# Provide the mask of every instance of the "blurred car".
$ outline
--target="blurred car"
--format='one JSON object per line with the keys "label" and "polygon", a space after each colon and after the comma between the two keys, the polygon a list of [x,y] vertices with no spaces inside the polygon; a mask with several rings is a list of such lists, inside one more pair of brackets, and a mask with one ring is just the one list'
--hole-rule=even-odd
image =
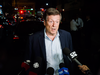
{"label": "blurred car", "polygon": [[4,36],[4,28],[3,21],[0,17],[0,40],[2,40]]}
{"label": "blurred car", "polygon": [[32,21],[22,21],[24,22],[20,22],[16,28],[15,33],[19,38],[19,41],[20,39],[22,43],[25,44],[27,39],[28,39],[28,37],[36,32],[37,32],[43,29],[44,27],[43,23],[42,22]]}
{"label": "blurred car", "polygon": [[6,17],[2,16],[1,18],[0,16],[0,24],[4,25],[8,25],[8,22],[6,21]]}
{"label": "blurred car", "polygon": [[2,40],[4,31],[4,29],[3,25],[0,24],[0,40]]}
{"label": "blurred car", "polygon": [[32,21],[22,21],[24,22],[20,22],[17,27],[16,29],[16,33],[21,36],[24,35],[28,35],[32,33],[34,33],[43,29],[44,27],[43,23],[42,22]]}
{"label": "blurred car", "polygon": [[5,37],[13,33],[13,30],[12,25],[10,25],[7,19],[5,18],[7,17],[2,16],[0,19],[0,23],[3,27],[3,34]]}
{"label": "blurred car", "polygon": [[9,25],[15,26],[16,22],[14,18],[12,17],[7,17],[6,20],[7,21]]}

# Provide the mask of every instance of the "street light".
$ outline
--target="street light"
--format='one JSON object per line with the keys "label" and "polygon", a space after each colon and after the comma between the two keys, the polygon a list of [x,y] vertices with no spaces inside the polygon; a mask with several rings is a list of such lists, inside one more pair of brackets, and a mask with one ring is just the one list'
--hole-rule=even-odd
{"label": "street light", "polygon": [[48,6],[48,3],[46,3],[46,6]]}

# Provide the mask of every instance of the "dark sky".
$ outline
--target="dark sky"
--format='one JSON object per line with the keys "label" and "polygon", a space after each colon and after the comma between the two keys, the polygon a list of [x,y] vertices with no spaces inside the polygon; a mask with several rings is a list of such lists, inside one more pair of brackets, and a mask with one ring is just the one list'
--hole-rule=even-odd
{"label": "dark sky", "polygon": [[[56,0],[52,1],[54,0],[36,0],[36,7],[45,7],[43,8],[51,7],[55,7],[56,3]],[[48,3],[48,6],[46,6],[46,3]]]}

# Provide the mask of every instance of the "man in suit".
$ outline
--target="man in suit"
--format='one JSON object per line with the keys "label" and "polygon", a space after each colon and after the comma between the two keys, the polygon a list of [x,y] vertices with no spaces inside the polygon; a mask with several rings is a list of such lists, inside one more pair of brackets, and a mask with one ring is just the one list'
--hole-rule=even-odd
{"label": "man in suit", "polygon": [[45,26],[44,30],[37,32],[30,36],[29,35],[28,49],[26,61],[28,58],[28,60],[31,59],[29,60],[34,61],[35,58],[39,57],[43,58],[42,59],[41,65],[42,64],[39,73],[38,71],[38,75],[44,75],[46,74],[46,70],[50,67],[52,67],[54,70],[54,75],[58,75],[58,69],[60,69],[59,66],[60,63],[64,63],[67,69],[68,67],[70,75],[72,75],[74,67],[73,69],[73,62],[64,54],[63,54],[62,50],[66,47],[70,49],[72,52],[73,48],[72,45],[72,41],[71,34],[68,32],[64,30],[59,29],[59,25],[62,17],[60,12],[57,9],[53,8],[49,8],[49,10],[48,8],[44,14],[44,26]]}

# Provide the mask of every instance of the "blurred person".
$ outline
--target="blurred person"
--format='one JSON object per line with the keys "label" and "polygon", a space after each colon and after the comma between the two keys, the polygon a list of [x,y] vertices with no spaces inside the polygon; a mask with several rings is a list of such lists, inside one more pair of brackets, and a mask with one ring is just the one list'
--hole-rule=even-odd
{"label": "blurred person", "polygon": [[85,40],[85,49],[89,50],[87,51],[90,52],[89,49],[90,51],[91,45],[91,38],[92,32],[93,28],[92,30],[93,26],[93,21],[91,19],[89,14],[86,15],[86,20],[84,28]]}
{"label": "blurred person", "polygon": [[[79,15],[80,14],[76,14],[76,20],[75,20],[78,24],[79,25],[78,28],[78,40],[77,43],[78,41],[78,46],[81,47],[81,34],[83,29],[84,23],[82,19]],[[79,49],[80,49],[80,48],[79,47]]]}
{"label": "blurred person", "polygon": [[[91,42],[92,40],[91,40],[91,37],[92,37],[92,30],[93,30],[93,20],[91,19],[90,13],[88,13],[85,15],[86,20],[84,24],[84,30],[83,30],[83,33],[84,33],[84,51],[83,51],[83,55],[85,53],[85,56],[84,56],[86,58],[87,61],[86,62],[84,61],[83,62],[86,63],[91,68],[91,70],[93,70],[94,75],[95,74],[95,71],[97,68],[94,67],[97,65],[97,61],[96,64],[95,64],[95,60],[93,54],[94,54],[94,51],[92,50],[92,47],[91,44],[92,42]],[[92,64],[93,66],[91,66]],[[88,59],[89,59],[89,60]],[[95,64],[95,65],[94,64]]]}
{"label": "blurred person", "polygon": [[79,25],[78,30],[82,30],[82,29],[84,25],[84,21],[83,23],[82,17],[81,19],[77,13],[76,15],[76,20],[75,20],[78,24]]}
{"label": "blurred person", "polygon": [[79,24],[75,21],[75,15],[73,15],[71,20],[70,23],[70,28],[72,37],[73,47],[76,51],[78,47],[78,42],[77,44],[78,40],[78,28]]}
{"label": "blurred person", "polygon": [[[44,30],[34,33],[33,35],[29,36],[28,45],[28,52],[26,52],[26,56],[25,60],[29,60],[34,61],[34,58],[39,57],[43,58],[42,59],[42,65],[40,69],[40,72],[37,73],[41,73],[38,75],[45,75],[46,73],[47,68],[49,67],[53,67],[54,69],[54,75],[58,75],[58,69],[60,69],[59,66],[60,63],[65,63],[66,68],[70,69],[69,70],[70,75],[74,75],[73,72],[73,68],[74,68],[73,64],[66,55],[62,53],[62,50],[66,47],[70,49],[72,52],[73,50],[72,43],[71,34],[68,32],[64,30],[60,29],[59,30],[59,25],[62,17],[60,12],[57,9],[53,8],[48,8],[44,14],[44,26],[45,26]],[[84,67],[79,67],[82,68]]]}

